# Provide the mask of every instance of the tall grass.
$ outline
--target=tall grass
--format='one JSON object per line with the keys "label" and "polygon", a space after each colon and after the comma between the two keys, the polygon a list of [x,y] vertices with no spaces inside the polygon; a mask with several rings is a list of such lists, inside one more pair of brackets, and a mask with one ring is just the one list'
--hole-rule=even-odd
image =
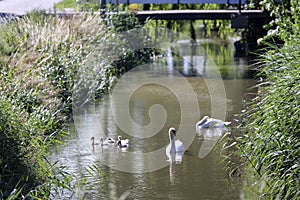
{"label": "tall grass", "polygon": [[[126,48],[126,40],[117,37],[116,31],[125,30],[137,27],[136,20],[131,18],[123,19],[122,24],[118,23],[119,17],[104,20],[99,16],[91,14],[61,17],[57,16],[47,15],[40,11],[36,11],[18,20],[5,24],[1,24],[0,31],[0,130],[0,189],[0,199],[14,198],[43,199],[48,198],[51,191],[62,191],[58,188],[72,189],[73,177],[63,171],[63,167],[56,163],[48,163],[47,156],[50,146],[60,143],[60,139],[68,134],[66,123],[72,111],[72,105],[77,105],[71,96],[84,88],[90,88],[86,93],[86,100],[94,100],[104,93],[108,92],[117,76],[136,65],[141,63],[140,57],[149,51],[128,52]],[[86,78],[92,73],[91,79]],[[149,57],[141,62],[146,62]]]}
{"label": "tall grass", "polygon": [[238,146],[240,152],[245,159],[246,164],[255,175],[254,181],[260,187],[259,194],[267,199],[299,199],[300,193],[300,122],[300,43],[297,36],[292,41],[288,41],[282,48],[274,47],[270,47],[271,50],[262,56],[261,63],[261,73],[265,78],[263,82],[258,85],[259,89],[259,94],[247,108],[247,111],[243,114],[242,129],[243,135]]}
{"label": "tall grass", "polygon": [[[253,182],[258,187],[254,187],[259,194],[267,199],[299,199],[300,193],[300,158],[299,156],[300,150],[300,68],[299,15],[299,1],[295,0],[280,2],[266,0],[260,3],[276,18],[267,26],[268,30],[272,28],[264,39],[270,40],[274,43],[279,40],[284,44],[268,45],[268,52],[263,54],[260,61],[261,71],[261,76],[265,79],[258,85],[259,91],[258,96],[247,106],[247,110],[243,115],[243,121],[241,125],[243,136],[239,141],[238,146],[240,154],[245,158],[245,164],[250,170],[255,175],[248,185],[248,189]],[[259,3],[255,0],[251,3]]]}
{"label": "tall grass", "polygon": [[48,164],[44,158],[47,154],[47,148],[48,146],[57,142],[53,134],[65,134],[62,129],[57,129],[57,124],[54,115],[46,108],[42,106],[29,113],[23,110],[21,106],[18,106],[12,103],[10,99],[1,95],[0,100],[0,147],[0,158],[1,184],[0,197],[4,199],[9,198],[13,199],[18,198],[24,198],[48,196],[51,186],[55,183],[60,183],[60,185],[65,187],[67,182],[64,183],[58,176],[58,174],[64,175],[62,171],[58,169],[57,173],[53,173],[57,168],[56,166]]}
{"label": "tall grass", "polygon": [[[48,198],[51,188],[60,187],[68,188],[72,178],[67,175],[54,164],[48,162],[46,158],[49,146],[60,143],[59,139],[67,134],[65,123],[72,110],[72,93],[82,86],[77,76],[78,72],[85,67],[95,71],[96,77],[93,77],[96,93],[100,95],[108,91],[114,78],[119,74],[118,66],[112,64],[118,60],[118,55],[122,55],[119,50],[122,43],[105,24],[99,16],[91,15],[78,16],[63,18],[56,16],[45,15],[41,12],[35,12],[17,21],[1,25],[0,30],[1,37],[0,42],[0,80],[0,149],[1,153],[0,162],[0,198]],[[97,57],[91,62],[95,56]]]}
{"label": "tall grass", "polygon": [[[7,35],[5,43],[3,43],[4,60],[6,60],[7,72],[12,77],[14,77],[13,84],[19,84],[19,88],[14,85],[10,88],[4,84],[5,90],[14,91],[16,87],[22,90],[29,88],[40,88],[35,94],[37,101],[43,101],[40,103],[45,103],[52,107],[59,105],[59,109],[61,113],[68,114],[71,110],[71,98],[78,69],[86,62],[89,55],[98,51],[100,57],[104,49],[99,49],[110,41],[110,37],[102,22],[101,18],[94,16],[72,17],[68,19],[43,15],[32,14],[24,19],[12,24],[7,25],[7,27],[3,27],[2,31]],[[108,64],[103,66],[102,75],[108,78],[112,77],[114,72],[114,67]],[[108,86],[104,84],[102,90],[106,90]],[[20,102],[20,98],[16,96],[15,100]],[[10,94],[16,94],[15,91]]]}

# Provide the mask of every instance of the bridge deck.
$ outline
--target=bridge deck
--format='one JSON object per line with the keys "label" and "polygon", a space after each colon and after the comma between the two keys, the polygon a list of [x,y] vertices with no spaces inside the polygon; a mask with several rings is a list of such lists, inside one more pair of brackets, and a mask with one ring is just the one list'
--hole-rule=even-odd
{"label": "bridge deck", "polygon": [[265,12],[262,10],[240,10],[242,11],[236,10],[159,10],[155,11],[138,11],[136,12],[136,16],[141,20],[146,20],[147,18],[154,19],[159,20],[157,19],[166,20],[195,20],[200,19],[215,20],[220,19],[225,20],[229,20],[237,16],[247,16],[249,20],[250,19],[256,19],[269,18],[269,14]]}
{"label": "bridge deck", "polygon": [[241,3],[242,4],[246,4],[246,0],[102,0],[101,2],[104,4],[237,4]]}

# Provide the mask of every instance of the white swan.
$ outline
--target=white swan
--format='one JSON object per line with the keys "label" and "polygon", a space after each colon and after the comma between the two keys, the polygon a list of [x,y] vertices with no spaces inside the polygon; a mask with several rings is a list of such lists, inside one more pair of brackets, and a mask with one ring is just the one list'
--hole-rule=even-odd
{"label": "white swan", "polygon": [[172,163],[172,162],[181,163],[182,161],[183,156],[185,149],[184,150],[184,145],[179,139],[175,140],[176,133],[176,129],[172,127],[169,130],[169,136],[170,142],[168,146],[166,148],[166,155],[167,155],[169,159],[168,161]]}
{"label": "white swan", "polygon": [[129,139],[122,140],[122,138],[119,134],[117,142],[116,144],[117,144],[119,148],[127,148],[129,145]]}
{"label": "white swan", "polygon": [[221,120],[208,117],[209,116],[204,116],[200,121],[196,123],[196,130],[200,130],[206,128],[223,128],[229,125],[230,124],[232,123],[230,122],[225,122]]}

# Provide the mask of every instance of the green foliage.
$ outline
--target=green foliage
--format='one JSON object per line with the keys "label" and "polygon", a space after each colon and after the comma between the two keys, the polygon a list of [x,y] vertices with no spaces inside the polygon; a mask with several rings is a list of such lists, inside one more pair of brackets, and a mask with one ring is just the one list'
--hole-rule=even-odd
{"label": "green foliage", "polygon": [[60,182],[55,173],[51,173],[51,168],[55,168],[55,166],[49,166],[43,157],[47,155],[46,151],[48,147],[56,142],[55,136],[65,134],[64,130],[58,124],[54,114],[53,114],[46,108],[41,106],[30,113],[23,110],[22,105],[18,106],[10,99],[1,94],[0,103],[0,155],[0,169],[1,173],[0,180],[0,197],[5,199],[8,198],[21,198],[21,196],[28,198],[32,196],[31,192],[35,191],[39,193],[35,197],[44,196],[48,196],[50,191],[50,186],[53,181]]}
{"label": "green foliage", "polygon": [[[246,112],[243,115],[244,119],[242,123],[242,128],[243,136],[239,144],[239,150],[246,161],[247,166],[251,169],[255,171],[256,176],[264,186],[260,192],[269,199],[298,199],[300,194],[299,186],[300,168],[300,161],[299,157],[300,149],[300,105],[300,44],[298,39],[294,39],[285,43],[282,48],[274,47],[270,47],[271,50],[261,57],[261,75],[267,78],[258,86],[260,88],[258,95],[248,107]],[[299,38],[299,33],[291,37],[294,38]]]}
{"label": "green foliage", "polygon": [[270,30],[264,40],[270,40],[275,44],[278,38],[285,43],[280,48],[275,45],[267,45],[268,52],[263,55],[259,64],[261,65],[261,76],[267,78],[258,86],[259,90],[259,94],[247,108],[247,112],[243,113],[244,120],[242,126],[244,135],[239,144],[239,151],[243,155],[250,170],[254,170],[256,175],[261,180],[257,182],[260,186],[259,193],[269,199],[298,199],[300,193],[299,189],[300,165],[299,152],[300,154],[300,129],[299,125],[300,111],[300,86],[300,74],[299,11],[299,0],[283,1],[272,1],[266,0],[260,3],[266,10],[270,11],[274,19],[268,26]]}
{"label": "green foliage", "polygon": [[[193,38],[193,31],[194,27],[200,27],[198,26],[204,27],[203,31],[205,32],[205,37],[211,36],[210,35],[213,30],[217,30],[221,39],[226,39],[226,36],[233,33],[234,31],[231,27],[230,28],[231,24],[229,20],[204,20],[190,21],[188,22],[184,20],[169,20],[171,21],[163,20],[158,20],[160,21],[154,23],[150,22],[153,25],[160,26],[172,29],[173,30],[182,32],[186,30],[190,31],[185,33],[188,34]],[[200,10],[227,9],[226,5],[212,4],[182,4],[178,5],[174,4],[161,4],[157,5],[155,4],[151,4],[150,9],[151,10],[165,10],[176,9],[183,10],[187,9],[196,10]],[[188,26],[186,25],[189,24]],[[197,32],[199,31],[198,29]]]}
{"label": "green foliage", "polygon": [[[148,48],[151,44],[151,40],[148,33],[146,31],[141,37],[139,30],[137,33],[134,29],[141,29],[142,25],[135,16],[135,14],[131,12],[113,15],[109,14],[104,14],[105,23],[108,29],[120,36],[119,40],[123,42],[116,46],[123,46],[124,50],[117,48],[113,50],[118,59],[115,59],[112,65],[117,69],[119,74],[126,72],[135,67],[139,65],[147,63],[151,61],[153,57],[157,52],[153,49]],[[116,13],[126,10],[126,7],[123,8],[119,6],[109,5],[111,6],[107,9],[107,13]],[[114,45],[116,42],[113,42]]]}
{"label": "green foliage", "polygon": [[279,39],[282,41],[291,40],[290,36],[291,37],[296,34],[299,30],[300,10],[300,4],[299,0],[265,0],[261,1],[255,0],[251,0],[248,4],[248,8],[261,7],[265,10],[268,11],[273,19],[271,22],[265,25],[265,29],[268,30],[268,34],[264,38],[265,41],[269,41],[274,39]]}
{"label": "green foliage", "polygon": [[121,30],[137,27],[136,21],[130,25],[126,21],[131,22],[131,18],[124,19],[125,22],[117,25],[119,17],[112,21],[114,25],[110,28],[105,25],[112,24],[108,18],[105,24],[101,16],[91,14],[76,16],[69,16],[63,17],[48,15],[40,11],[36,11],[14,22],[0,26],[1,35],[0,46],[1,69],[0,80],[0,139],[1,152],[0,165],[1,173],[0,180],[1,187],[0,198],[48,198],[51,189],[58,192],[60,187],[70,189],[70,182],[73,181],[73,177],[64,173],[62,168],[48,162],[46,158],[50,146],[59,143],[61,138],[66,135],[65,127],[66,117],[72,113],[72,105],[77,105],[72,98],[74,93],[85,93],[86,100],[94,100],[110,90],[114,81],[119,74],[150,58],[142,60],[146,51],[128,52],[127,41],[118,37],[114,33]]}
{"label": "green foliage", "polygon": [[59,2],[56,4],[55,4],[54,8],[58,10],[72,9],[72,10],[81,12],[83,11],[87,11],[92,12],[99,11],[100,7],[100,6],[97,0],[89,1],[91,0],[77,0],[79,1],[73,0],[64,0],[60,2]]}
{"label": "green foliage", "polygon": [[5,51],[1,51],[0,55],[2,59],[1,70],[1,81],[0,85],[1,91],[0,108],[1,116],[0,129],[1,160],[0,158],[1,176],[1,190],[0,194],[1,198],[41,197],[45,197],[49,196],[51,185],[54,184],[60,187],[66,187],[66,177],[61,176],[64,172],[57,170],[65,183],[60,181],[52,170],[57,166],[48,164],[45,158],[49,145],[57,143],[59,138],[65,135],[63,124],[65,115],[70,114],[71,100],[71,91],[73,86],[76,72],[75,68],[79,66],[79,63],[85,55],[81,51],[83,44],[75,44],[78,40],[71,40],[73,36],[68,21],[54,17],[39,16],[39,20],[37,20],[37,12],[15,23],[6,24],[1,27],[2,37],[1,45]]}
{"label": "green foliage", "polygon": [[78,8],[78,5],[76,1],[77,0],[66,0],[59,2],[54,5],[54,8],[59,10],[63,10],[67,8],[71,8],[75,10],[79,9]]}
{"label": "green foliage", "polygon": [[[126,31],[137,28],[141,28],[143,26],[142,25],[135,16],[136,15],[132,12],[128,12],[124,13],[125,9],[126,11],[126,7],[122,6],[111,5],[105,10],[107,11],[103,14],[103,18],[106,25],[108,29],[114,32],[121,32]],[[123,13],[119,14],[120,12],[124,12]],[[115,14],[110,14],[113,13]]]}

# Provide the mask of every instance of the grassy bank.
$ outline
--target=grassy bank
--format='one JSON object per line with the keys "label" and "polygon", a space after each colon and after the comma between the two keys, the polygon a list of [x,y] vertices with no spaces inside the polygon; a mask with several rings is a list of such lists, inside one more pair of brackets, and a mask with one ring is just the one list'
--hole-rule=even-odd
{"label": "grassy bank", "polygon": [[[59,174],[57,178],[54,171],[59,171],[51,164],[47,162],[46,157],[49,146],[58,143],[60,138],[67,134],[65,123],[71,113],[72,105],[72,94],[76,78],[77,71],[84,62],[87,55],[94,50],[101,40],[107,33],[101,20],[94,16],[87,16],[83,18],[74,18],[64,19],[56,17],[46,16],[41,13],[35,13],[15,22],[1,25],[0,55],[1,59],[1,98],[0,102],[1,110],[1,136],[1,156],[0,160],[1,176],[1,198],[40,197],[48,197],[51,187],[58,186],[67,187],[66,177]],[[107,74],[106,78],[110,79],[113,75],[109,66],[105,66],[103,73]]]}
{"label": "grassy bank", "polygon": [[300,161],[299,157],[300,151],[300,91],[300,43],[296,41],[293,45],[287,45],[282,48],[269,51],[263,58],[264,62],[262,72],[267,77],[260,87],[261,92],[257,98],[247,107],[248,111],[244,114],[243,129],[243,137],[240,142],[239,147],[248,167],[255,175],[254,179],[260,190],[260,195],[264,196],[268,199],[298,199],[300,194]]}
{"label": "grassy bank", "polygon": [[[248,177],[252,177],[246,188],[257,194],[264,199],[299,199],[300,193],[300,134],[300,66],[299,15],[300,10],[297,1],[292,1],[289,5],[284,4],[278,6],[276,10],[285,10],[287,13],[282,12],[278,13],[277,25],[274,30],[270,31],[269,39],[273,37],[279,38],[285,44],[281,45],[269,45],[268,50],[261,58],[259,63],[263,80],[258,86],[259,91],[256,98],[246,107],[246,111],[243,115],[243,119],[241,127],[243,135],[239,140],[238,148],[245,161],[246,171]],[[293,8],[292,16],[288,11]]]}
{"label": "grassy bank", "polygon": [[[115,30],[121,27],[117,25],[107,28],[107,24],[115,25],[113,19],[104,23],[100,17],[92,15],[78,16],[64,18],[46,15],[36,12],[8,24],[1,24],[0,31],[0,65],[1,69],[0,78],[0,167],[0,199],[15,198],[39,198],[43,199],[48,198],[51,190],[61,187],[68,188],[72,178],[46,159],[50,146],[60,143],[62,137],[67,135],[68,128],[66,124],[72,112],[72,97],[73,93],[87,86],[92,86],[93,90],[86,93],[86,99],[93,100],[109,90],[114,79],[125,69],[131,69],[138,60],[130,53],[125,54],[122,46],[126,43],[116,38]],[[93,80],[80,79],[81,72],[85,72],[89,70],[94,72]]]}

